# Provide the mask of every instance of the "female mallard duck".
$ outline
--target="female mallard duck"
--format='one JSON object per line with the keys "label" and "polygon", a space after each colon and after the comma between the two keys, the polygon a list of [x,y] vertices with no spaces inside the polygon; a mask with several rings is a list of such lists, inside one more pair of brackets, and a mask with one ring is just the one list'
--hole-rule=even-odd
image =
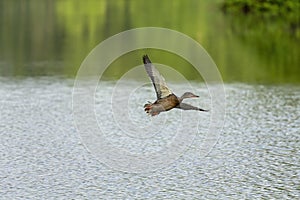
{"label": "female mallard duck", "polygon": [[150,102],[144,105],[145,111],[152,116],[158,115],[161,112],[167,111],[173,109],[173,108],[177,108],[185,110],[189,110],[208,111],[185,103],[182,103],[183,99],[187,98],[200,97],[190,92],[186,92],[180,97],[178,97],[173,93],[171,91],[167,86],[165,80],[160,74],[157,69],[153,66],[148,56],[144,54],[143,59],[143,61],[146,71],[150,78],[152,82],[155,89],[157,95],[157,99],[154,103],[150,103]]}

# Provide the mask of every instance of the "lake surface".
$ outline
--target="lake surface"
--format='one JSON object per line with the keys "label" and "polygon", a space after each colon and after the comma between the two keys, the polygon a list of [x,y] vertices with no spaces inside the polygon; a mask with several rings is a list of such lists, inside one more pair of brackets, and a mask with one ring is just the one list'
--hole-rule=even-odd
{"label": "lake surface", "polygon": [[[161,169],[145,173],[133,173],[118,171],[104,164],[85,147],[75,123],[72,108],[72,95],[74,80],[54,77],[39,77],[18,79],[0,78],[0,108],[1,112],[0,125],[1,138],[0,143],[0,199],[48,199],[52,198],[81,199],[193,199],[299,199],[300,178],[300,126],[300,87],[291,85],[274,86],[270,85],[225,84],[226,98],[226,116],[222,134],[219,135],[219,140],[207,156],[199,155],[198,147],[203,141],[203,136],[207,130],[210,114],[186,111],[185,116],[191,122],[200,119],[198,130],[193,142],[180,157]],[[116,128],[115,123],[107,117],[108,110],[103,108],[111,89],[114,88],[115,82],[104,82],[102,87],[95,92],[95,113],[102,127],[111,134],[105,136],[116,145],[136,153],[155,152],[173,139],[173,125],[181,113],[180,109],[161,114],[154,119],[145,114],[142,107],[144,103],[155,98],[151,84],[135,90],[130,96],[131,100],[128,104],[130,120],[140,126],[154,120],[164,119],[164,130],[152,135],[147,135],[125,131],[127,127]],[[210,109],[210,98],[203,83],[190,83],[201,98],[188,100],[189,103]],[[172,89],[179,94],[186,88],[186,84],[172,83]],[[144,138],[145,144],[134,142],[137,137]],[[186,132],[193,130],[185,121]],[[131,87],[135,82],[129,82],[122,87]]]}
{"label": "lake surface", "polygon": [[[300,83],[299,34],[299,22],[290,27],[282,16],[266,19],[262,16],[242,15],[225,15],[221,9],[223,0],[192,0],[186,1],[176,0],[168,1],[153,0],[149,1],[143,0],[126,0],[122,1],[98,0],[81,1],[65,0],[40,1],[36,0],[26,1],[0,0],[0,76],[44,76],[53,75],[74,77],[80,65],[93,48],[111,36],[130,29],[145,27],[161,27],[178,31],[192,38],[205,48],[217,65],[222,75],[223,80],[227,82],[268,83]],[[155,58],[155,62],[165,64],[179,70],[190,80],[202,80],[196,74],[190,63],[166,52],[153,49],[131,51],[115,60],[105,74],[110,77],[119,78],[128,70],[141,63],[139,58],[146,53]],[[152,41],[159,36],[154,36],[142,39]],[[177,40],[170,40],[169,43],[177,43]]]}
{"label": "lake surface", "polygon": [[[78,1],[68,0],[38,1],[20,1],[0,0],[0,167],[0,199],[199,199],[299,199],[300,187],[300,94],[299,23],[290,24],[283,20],[250,15],[228,15],[222,12],[222,0],[159,1],[128,0],[120,1],[100,0]],[[159,49],[146,48],[134,50],[118,57],[106,67],[99,85],[96,89],[87,81],[78,90],[74,90],[74,78],[87,55],[99,44],[110,37],[123,31],[143,27],[160,27],[178,31],[188,36],[203,46],[215,63],[225,84],[226,101],[214,101],[208,88],[201,76],[188,60],[172,53]],[[200,95],[200,99],[187,99],[188,103],[211,111],[203,112],[172,110],[152,118],[143,111],[143,104],[156,99],[151,83],[140,82],[139,78],[149,81],[143,68],[129,80],[123,79],[134,67],[142,65],[141,56],[148,53],[153,62],[172,67],[176,73],[171,73],[164,67],[157,66],[175,93],[179,95],[188,90]],[[165,40],[154,34],[146,38],[131,38],[135,42],[139,40],[152,42],[159,38],[170,44],[177,44],[192,56],[200,58],[199,54],[172,37]],[[105,52],[125,46],[129,40],[110,47]],[[93,76],[102,67],[93,59],[95,67],[90,72]],[[92,100],[87,104],[87,92],[92,92]],[[206,69],[210,66],[204,58],[203,65]],[[215,107],[226,109],[226,116],[222,110]],[[218,133],[210,130],[223,130]],[[75,99],[73,94],[79,94]],[[221,103],[216,105],[211,102]]]}

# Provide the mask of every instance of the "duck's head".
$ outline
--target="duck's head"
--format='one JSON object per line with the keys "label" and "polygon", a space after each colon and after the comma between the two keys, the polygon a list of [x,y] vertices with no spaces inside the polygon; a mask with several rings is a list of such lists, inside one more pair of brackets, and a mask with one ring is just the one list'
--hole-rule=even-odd
{"label": "duck's head", "polygon": [[190,92],[186,92],[179,98],[183,100],[183,99],[188,98],[192,98],[199,97],[199,96],[194,94]]}

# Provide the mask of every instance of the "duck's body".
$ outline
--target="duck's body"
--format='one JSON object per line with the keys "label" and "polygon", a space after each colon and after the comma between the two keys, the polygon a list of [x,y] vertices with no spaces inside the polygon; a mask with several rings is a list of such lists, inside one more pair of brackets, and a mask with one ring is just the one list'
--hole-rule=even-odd
{"label": "duck's body", "polygon": [[199,96],[192,94],[194,93],[188,92],[184,93],[181,97],[178,97],[173,93],[171,91],[167,86],[164,79],[159,73],[155,67],[152,64],[148,56],[146,55],[144,56],[143,57],[143,61],[146,70],[153,83],[157,96],[157,100],[153,103],[148,103],[144,105],[145,111],[151,115],[153,116],[157,115],[161,112],[168,111],[174,108],[177,108],[185,110],[189,110],[208,111],[188,104],[182,103],[183,99],[188,98],[199,97]]}
{"label": "duck's body", "polygon": [[158,114],[161,112],[170,110],[173,108],[177,107],[180,103],[177,96],[173,94],[170,94],[169,96],[159,99],[158,99],[153,103],[149,103],[144,105],[145,111],[153,116]]}

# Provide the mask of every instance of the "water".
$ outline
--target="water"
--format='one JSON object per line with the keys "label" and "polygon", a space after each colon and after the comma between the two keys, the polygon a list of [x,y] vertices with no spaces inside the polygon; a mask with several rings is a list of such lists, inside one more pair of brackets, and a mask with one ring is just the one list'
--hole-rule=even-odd
{"label": "water", "polygon": [[[266,19],[260,16],[253,15],[224,15],[221,9],[223,0],[204,0],[200,1],[194,0],[186,1],[176,0],[168,1],[154,0],[150,1],[140,0],[113,1],[104,0],[75,1],[71,0],[33,1],[20,1],[0,0],[0,76],[46,76],[53,75],[74,77],[81,63],[95,46],[112,36],[126,30],[144,27],[161,27],[179,31],[194,39],[206,49],[217,65],[222,75],[223,80],[232,82],[265,83],[300,83],[299,36],[299,22],[290,27],[284,17]],[[140,58],[147,52],[155,62],[165,64],[178,70],[189,79],[199,79],[191,65],[185,60],[163,51],[149,49],[145,50],[134,51],[116,60],[106,74],[108,76],[120,77],[128,70],[134,66],[142,64]],[[152,41],[157,38],[153,34],[153,39],[148,37],[142,39]],[[170,39],[169,43],[176,43],[179,41]]]}
{"label": "water", "polygon": [[[201,122],[201,127],[195,141],[182,156],[171,164],[159,170],[149,173],[141,173],[137,174],[117,171],[103,164],[92,154],[86,149],[80,138],[72,116],[72,95],[73,79],[43,77],[39,78],[11,79],[0,78],[1,113],[0,124],[1,139],[0,144],[0,199],[55,199],[59,198],[72,199],[164,199],[225,199],[299,199],[300,171],[299,153],[300,141],[299,127],[300,121],[300,87],[289,85],[284,86],[233,84],[225,84],[227,100],[226,118],[223,132],[220,137],[218,142],[207,157],[201,157],[197,151],[207,127],[206,123]],[[145,123],[150,119],[138,106],[153,98],[151,86],[136,91],[137,95],[131,95],[137,109],[130,110],[133,122],[138,121]],[[118,132],[109,121],[105,121],[106,110],[96,109],[97,116],[104,118],[100,120],[111,135],[107,135],[119,146],[131,143],[130,136]],[[143,146],[136,144],[131,145],[129,150],[138,152],[144,147],[143,151],[154,151],[173,137],[170,130],[167,134],[154,135],[149,138],[161,138],[163,142],[152,143],[148,140],[148,146]],[[209,97],[203,84],[191,83],[198,88],[197,92],[203,95],[201,99],[188,101],[192,104],[209,107]],[[180,110],[173,110],[167,113],[162,113],[156,118],[176,119],[175,115],[180,114]],[[191,116],[191,121],[196,115],[203,120],[209,118],[209,114],[197,113],[190,111],[187,116]],[[104,95],[113,86],[114,82],[107,82],[101,90]],[[180,92],[186,85],[179,84],[172,84],[173,90]],[[99,106],[101,103],[101,95],[96,97]],[[173,128],[167,125],[166,130]]]}

